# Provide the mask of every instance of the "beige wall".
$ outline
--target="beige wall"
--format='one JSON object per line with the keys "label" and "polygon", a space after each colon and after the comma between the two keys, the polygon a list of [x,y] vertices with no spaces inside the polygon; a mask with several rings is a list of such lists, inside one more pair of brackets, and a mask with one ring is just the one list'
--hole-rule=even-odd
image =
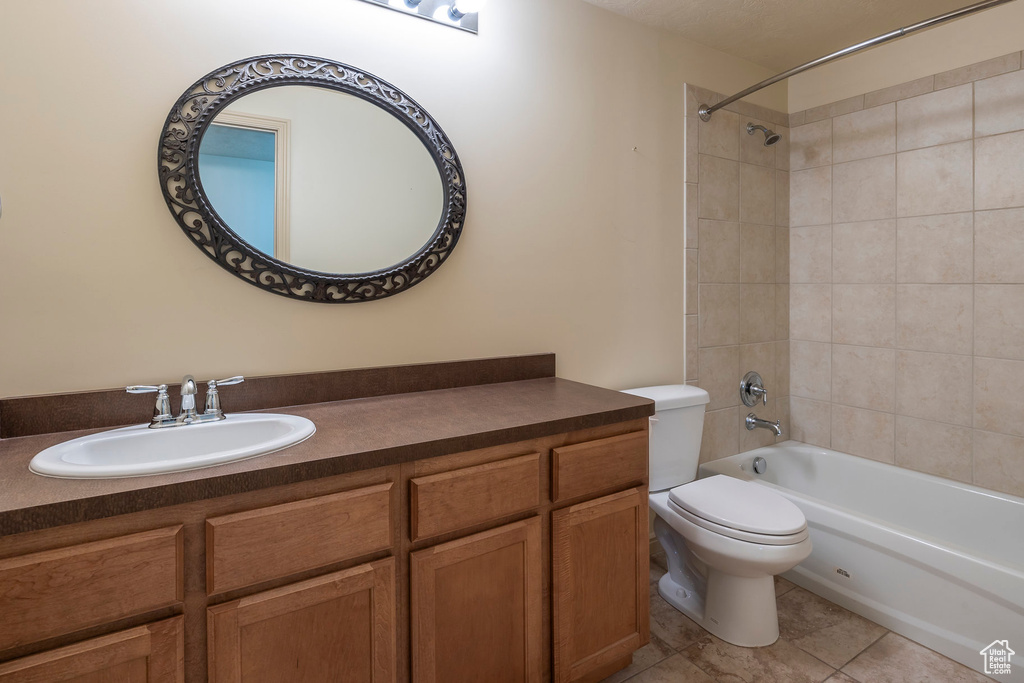
{"label": "beige wall", "polygon": [[833,117],[801,113],[793,117],[806,123],[792,128],[791,155],[790,311],[791,417],[794,438],[868,458],[1024,496],[1024,420],[1024,266],[1024,79],[1019,52],[991,61],[933,79],[934,91],[911,95],[921,87],[890,90],[891,100],[864,98],[861,110]]}
{"label": "beige wall", "polygon": [[[722,96],[697,90],[688,99],[686,149],[687,196],[695,209],[687,213],[687,380],[709,391],[710,400],[705,417],[700,461],[722,458],[776,441],[768,430],[745,430],[745,416],[752,411],[762,418],[783,422],[784,438],[790,438],[787,412],[789,391],[788,312],[789,129],[781,124],[789,119],[781,112],[761,110],[742,101],[715,113],[708,123],[695,116],[698,101],[718,100]],[[740,404],[739,383],[748,370],[760,373],[769,392],[769,403],[750,409]],[[762,133],[748,134],[745,126],[751,122],[771,128],[783,136],[778,144],[765,148]]]}
{"label": "beige wall", "polygon": [[796,112],[947,71],[1024,49],[1024,2],[1013,2],[1008,4],[931,29],[807,72],[789,80],[789,112]]}
{"label": "beige wall", "polygon": [[[199,377],[293,372],[545,351],[557,352],[561,376],[613,387],[679,381],[684,378],[683,269],[683,82],[688,81],[729,93],[770,74],[766,70],[688,43],[576,0],[493,0],[482,19],[478,37],[352,0],[276,2],[185,0],[174,5],[130,0],[6,2],[0,27],[0,128],[2,216],[0,220],[0,397],[174,380],[189,371]],[[232,60],[272,52],[299,52],[350,62],[399,85],[428,109],[452,137],[468,177],[469,211],[464,238],[446,265],[422,285],[385,302],[345,306],[312,305],[276,297],[240,281],[209,260],[182,235],[162,201],[156,177],[156,144],[172,102],[198,77]],[[782,109],[785,89],[757,100]]]}

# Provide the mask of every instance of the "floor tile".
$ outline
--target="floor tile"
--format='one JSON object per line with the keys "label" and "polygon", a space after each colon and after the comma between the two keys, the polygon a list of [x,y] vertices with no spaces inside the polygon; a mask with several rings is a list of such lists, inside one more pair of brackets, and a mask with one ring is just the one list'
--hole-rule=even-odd
{"label": "floor tile", "polygon": [[655,588],[651,593],[650,615],[651,619],[651,632],[675,650],[681,650],[708,635],[706,631],[675,608],[658,595]]}
{"label": "floor tile", "polygon": [[770,646],[758,648],[748,648],[731,645],[713,636],[709,636],[686,648],[681,654],[721,683],[822,683],[836,671],[782,638]]}
{"label": "floor tile", "polygon": [[776,598],[780,597],[796,587],[794,584],[783,578],[778,576],[774,577]]}
{"label": "floor tile", "polygon": [[[633,677],[628,679],[629,683],[715,683],[715,680],[702,671],[682,656],[677,654],[646,670]],[[601,683],[607,683],[614,680],[614,678],[609,678]]]}
{"label": "floor tile", "polygon": [[836,669],[840,668],[884,635],[888,630],[801,588],[795,588],[778,599],[780,637],[791,642],[801,649]]}
{"label": "floor tile", "polygon": [[661,576],[667,573],[667,562],[664,553],[659,553],[657,554],[652,554],[650,558],[650,563],[649,567],[650,577],[649,581],[653,584],[660,580]]}
{"label": "floor tile", "polygon": [[633,657],[631,665],[603,680],[602,683],[621,683],[642,672],[670,657],[679,655],[666,643],[652,633],[649,644],[633,653]]}
{"label": "floor tile", "polygon": [[826,680],[826,683],[861,683],[845,674],[841,672],[837,672],[832,676]]}
{"label": "floor tile", "polygon": [[844,667],[843,672],[858,681],[865,683],[930,683],[938,681],[945,683],[984,683],[990,679],[925,647],[894,633],[889,633]]}

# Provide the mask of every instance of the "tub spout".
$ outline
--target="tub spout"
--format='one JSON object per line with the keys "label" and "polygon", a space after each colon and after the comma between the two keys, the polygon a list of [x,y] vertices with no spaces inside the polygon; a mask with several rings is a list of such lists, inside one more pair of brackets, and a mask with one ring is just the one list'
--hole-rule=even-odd
{"label": "tub spout", "polygon": [[751,431],[757,428],[762,428],[771,430],[777,437],[782,435],[781,424],[779,420],[772,422],[758,418],[754,413],[750,413],[746,419],[746,429]]}

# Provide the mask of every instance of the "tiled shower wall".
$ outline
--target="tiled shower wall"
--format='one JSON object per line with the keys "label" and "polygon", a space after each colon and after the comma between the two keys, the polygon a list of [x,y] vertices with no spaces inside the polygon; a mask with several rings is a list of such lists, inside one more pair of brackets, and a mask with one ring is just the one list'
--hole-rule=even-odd
{"label": "tiled shower wall", "polygon": [[[699,103],[715,104],[724,98],[719,94],[688,86],[686,112],[686,249],[687,279],[686,316],[687,381],[708,390],[711,400],[706,413],[700,461],[723,457],[773,442],[776,438],[767,430],[746,431],[743,420],[751,409],[764,419],[780,419],[788,432],[789,359],[788,342],[788,283],[789,136],[788,115],[740,102],[715,113],[709,123],[696,117]],[[740,404],[739,381],[749,369],[761,373],[769,393],[769,403],[750,409]],[[779,144],[766,148],[761,132],[749,136],[745,130],[749,121],[775,130],[784,136]]]}
{"label": "tiled shower wall", "polygon": [[[790,340],[791,435],[798,440],[1014,494],[1024,496],[1024,79],[1020,52],[791,116]],[[701,267],[706,245],[700,232]]]}

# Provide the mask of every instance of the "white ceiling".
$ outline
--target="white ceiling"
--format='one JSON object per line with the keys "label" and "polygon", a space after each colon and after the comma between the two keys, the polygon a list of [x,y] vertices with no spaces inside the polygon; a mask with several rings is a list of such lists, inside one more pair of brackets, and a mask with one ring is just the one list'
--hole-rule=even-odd
{"label": "white ceiling", "polygon": [[591,3],[643,23],[667,29],[697,43],[711,47],[773,69],[784,70],[876,36],[970,4],[973,0],[585,0]]}

